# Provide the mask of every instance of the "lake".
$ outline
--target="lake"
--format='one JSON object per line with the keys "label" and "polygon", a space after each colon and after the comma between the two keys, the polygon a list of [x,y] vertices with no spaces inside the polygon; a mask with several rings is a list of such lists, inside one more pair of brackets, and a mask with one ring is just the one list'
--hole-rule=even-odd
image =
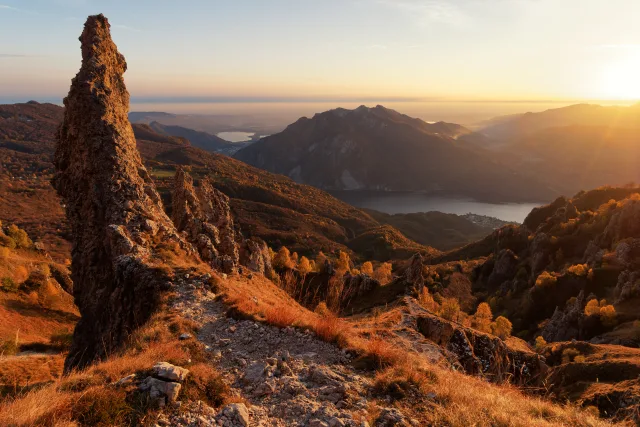
{"label": "lake", "polygon": [[461,215],[472,213],[494,217],[506,221],[522,223],[533,208],[541,205],[541,203],[507,203],[503,204],[479,202],[472,199],[458,198],[449,198],[417,193],[409,193],[391,192],[387,193],[351,191],[330,192],[335,197],[353,206],[380,211],[388,214],[436,211]]}
{"label": "lake", "polygon": [[251,141],[255,134],[256,133],[252,132],[230,131],[228,132],[221,132],[217,133],[218,137],[230,142],[242,142]]}

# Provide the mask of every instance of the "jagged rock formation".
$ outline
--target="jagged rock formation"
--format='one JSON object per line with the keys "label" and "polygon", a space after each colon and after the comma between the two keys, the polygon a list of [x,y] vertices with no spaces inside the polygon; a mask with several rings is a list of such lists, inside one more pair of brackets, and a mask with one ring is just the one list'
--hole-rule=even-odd
{"label": "jagged rock formation", "polygon": [[553,315],[542,331],[542,335],[545,340],[549,342],[564,341],[579,338],[581,334],[582,322],[584,316],[585,296],[582,290],[576,299],[567,305],[564,311],[557,307]]}
{"label": "jagged rock formation", "polygon": [[115,351],[135,328],[147,321],[160,304],[161,292],[172,285],[160,268],[161,259],[155,251],[158,244],[178,244],[189,251],[189,246],[182,241],[163,209],[161,199],[140,159],[132,129],[127,117],[129,96],[122,77],[128,66],[111,38],[109,21],[102,15],[88,17],[80,40],[82,47],[82,67],[72,82],[69,94],[64,101],[66,107],[63,121],[59,129],[55,157],[56,173],[52,183],[66,205],[66,214],[73,232],[72,273],[75,301],[82,316],[75,329],[73,344],[65,364],[65,370],[84,366]]}
{"label": "jagged rock formation", "polygon": [[474,375],[485,375],[495,381],[499,382],[507,379],[516,384],[533,383],[546,372],[547,367],[543,360],[534,352],[513,348],[506,342],[495,336],[471,329],[425,312],[416,318],[418,330],[427,338],[449,351],[454,358],[466,373]]}
{"label": "jagged rock formation", "polygon": [[273,269],[267,244],[263,240],[256,238],[244,240],[240,250],[240,263],[252,271],[271,277],[273,274]]}
{"label": "jagged rock formation", "polygon": [[197,189],[194,188],[192,177],[179,166],[176,174],[174,183],[172,219],[178,231],[186,233],[186,237],[197,249],[202,259],[218,269],[226,273],[232,273],[241,263],[254,272],[270,275],[273,271],[267,245],[264,241],[257,239],[249,239],[245,240],[235,232],[233,219],[230,210],[228,197],[213,187],[207,178],[203,179]]}
{"label": "jagged rock formation", "polygon": [[233,219],[230,212],[229,199],[226,195],[214,188],[208,178],[204,177],[201,181],[197,191],[205,221],[211,224],[217,228],[219,233],[219,242],[218,251],[221,257],[220,264],[223,271],[229,272],[236,268],[239,262],[239,252],[234,227]]}
{"label": "jagged rock formation", "polygon": [[213,265],[217,265],[219,254],[216,248],[219,244],[219,232],[217,228],[205,220],[200,201],[196,195],[191,176],[184,171],[182,167],[178,167],[174,180],[172,220],[178,231],[186,233],[187,238],[197,249],[203,261],[209,262]]}

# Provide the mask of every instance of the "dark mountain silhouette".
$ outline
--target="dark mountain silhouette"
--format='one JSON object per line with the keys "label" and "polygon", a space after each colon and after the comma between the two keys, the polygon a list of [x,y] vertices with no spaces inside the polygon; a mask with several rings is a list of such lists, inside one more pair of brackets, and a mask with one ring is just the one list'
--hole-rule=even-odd
{"label": "dark mountain silhouette", "polygon": [[534,178],[524,176],[516,170],[498,162],[492,154],[465,139],[472,132],[461,126],[442,122],[431,124],[380,106],[369,108],[362,106],[354,110],[337,109],[314,115],[312,119],[302,118],[280,133],[267,137],[237,153],[236,158],[269,171],[289,176],[298,182],[329,190],[367,190],[436,192],[448,195],[463,195],[485,200],[502,201],[545,200],[553,198],[555,193]]}
{"label": "dark mountain silhouette", "polygon": [[238,144],[230,142],[206,132],[198,131],[180,126],[165,125],[153,120],[149,125],[155,132],[162,134],[185,138],[189,140],[192,146],[211,152],[218,152],[226,154],[233,154],[238,150],[246,146],[246,144]]}

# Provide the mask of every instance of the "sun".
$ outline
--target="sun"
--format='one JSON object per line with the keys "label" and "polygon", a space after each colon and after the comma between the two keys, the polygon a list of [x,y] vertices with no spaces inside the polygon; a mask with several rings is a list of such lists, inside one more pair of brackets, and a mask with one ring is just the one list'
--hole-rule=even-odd
{"label": "sun", "polygon": [[605,67],[603,75],[602,94],[610,98],[621,99],[640,99],[640,50],[636,49],[623,58],[611,63]]}

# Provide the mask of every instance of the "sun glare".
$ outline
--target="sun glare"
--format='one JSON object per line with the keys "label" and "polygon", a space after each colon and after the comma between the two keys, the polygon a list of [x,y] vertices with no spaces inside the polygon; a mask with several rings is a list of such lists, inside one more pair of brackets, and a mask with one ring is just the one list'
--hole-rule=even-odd
{"label": "sun glare", "polygon": [[603,94],[609,97],[620,99],[636,99],[640,98],[640,50],[637,50],[625,58],[615,62],[606,67],[603,77]]}

